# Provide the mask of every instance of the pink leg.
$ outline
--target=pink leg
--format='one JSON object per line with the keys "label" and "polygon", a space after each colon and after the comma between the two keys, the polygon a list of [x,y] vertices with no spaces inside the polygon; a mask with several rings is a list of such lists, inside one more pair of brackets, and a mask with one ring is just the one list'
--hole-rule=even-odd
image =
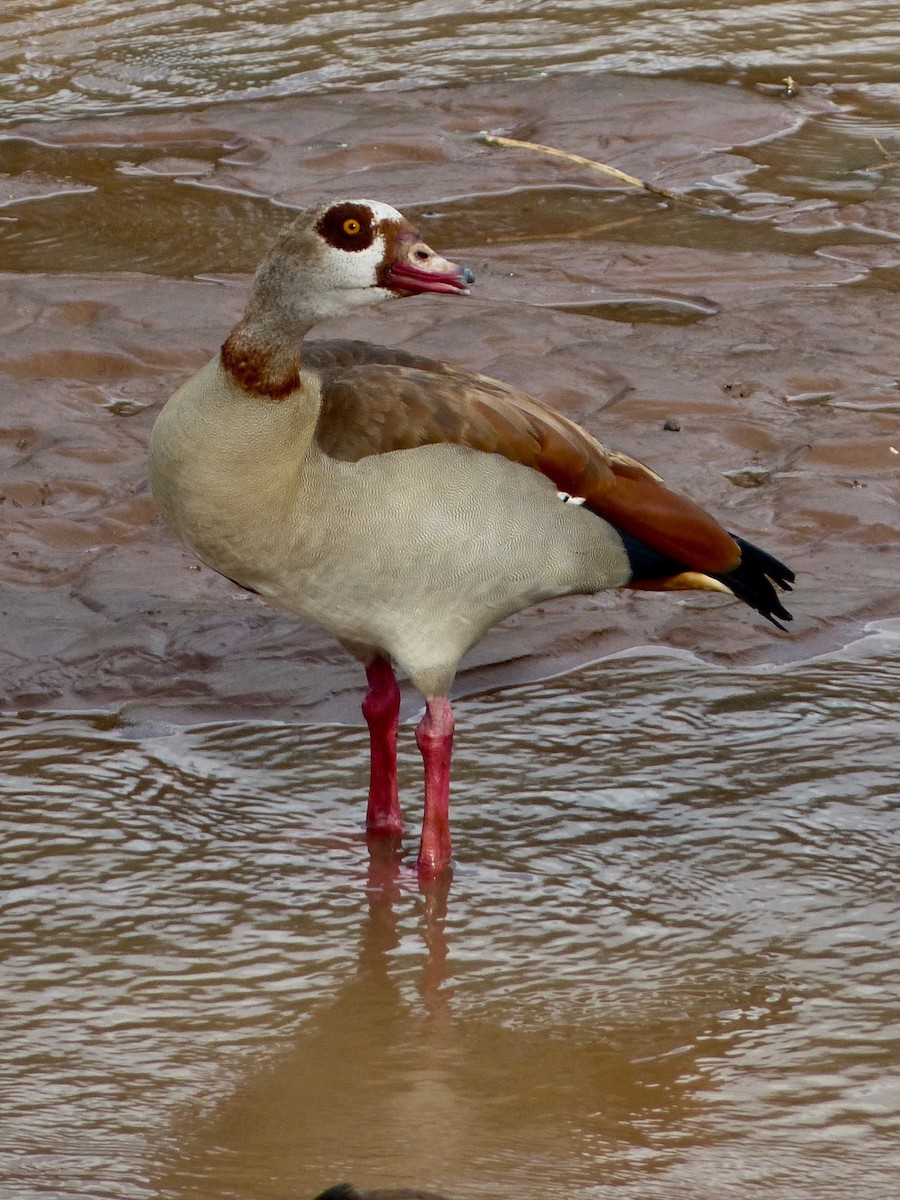
{"label": "pink leg", "polygon": [[451,845],[449,815],[449,786],[454,720],[449,700],[445,696],[426,700],[426,712],[416,730],[416,741],[424,761],[425,783],[425,804],[418,865],[419,876],[435,877],[449,870],[451,866]]}
{"label": "pink leg", "polygon": [[370,760],[371,768],[366,825],[367,833],[380,836],[399,837],[403,831],[403,821],[398,796],[396,750],[400,697],[400,691],[391,664],[383,657],[376,657],[366,669],[369,688],[362,704],[362,711],[368,726],[370,735]]}

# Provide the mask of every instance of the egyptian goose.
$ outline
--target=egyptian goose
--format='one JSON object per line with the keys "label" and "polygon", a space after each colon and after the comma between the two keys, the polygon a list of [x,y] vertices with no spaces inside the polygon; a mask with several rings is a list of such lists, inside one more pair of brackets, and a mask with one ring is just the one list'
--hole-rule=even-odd
{"label": "egyptian goose", "polygon": [[467,295],[472,274],[436,254],[399,212],[381,202],[338,201],[300,214],[284,231],[255,274],[247,309],[216,355],[171,397],[155,422],[149,451],[153,491],[170,526],[203,562],[282,609],[327,628],[364,664],[369,685],[362,708],[370,732],[371,768],[366,830],[398,838],[404,826],[397,793],[396,741],[400,695],[392,664],[402,667],[427,703],[415,736],[424,761],[425,805],[417,869],[422,877],[440,875],[450,867],[449,776],[454,723],[448,693],[461,658],[497,621],[554,596],[615,588],[704,589],[731,592],[778,626],[789,617],[772,584],[789,591],[794,574],[774,557],[724,530],[713,518],[639,462],[606,448],[564,416],[499,381],[410,354],[350,340],[300,344],[314,324],[364,305],[425,293]]}

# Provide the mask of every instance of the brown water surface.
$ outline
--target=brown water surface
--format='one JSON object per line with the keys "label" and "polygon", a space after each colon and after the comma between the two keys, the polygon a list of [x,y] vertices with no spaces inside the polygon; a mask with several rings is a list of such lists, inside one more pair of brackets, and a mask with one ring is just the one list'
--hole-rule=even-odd
{"label": "brown water surface", "polygon": [[[0,571],[2,1065],[0,1075],[0,1195],[16,1200],[285,1200],[351,1177],[361,1186],[419,1185],[454,1197],[893,1200],[900,1171],[898,818],[898,281],[900,277],[898,46],[894,4],[483,3],[215,4],[12,1],[0,25],[0,518],[5,536]],[[197,565],[160,525],[146,482],[146,437],[161,402],[211,354],[242,307],[247,274],[294,206],[337,194],[367,194],[402,206],[438,248],[476,269],[473,298],[406,301],[323,328],[442,356],[523,385],[646,461],[798,570],[788,636],[722,599],[633,595],[559,601],[506,622],[475,650],[460,677],[454,811],[458,868],[450,892],[420,892],[407,868],[368,860],[361,827],[365,772],[359,671],[325,635],[285,619]],[[666,206],[577,167],[480,144],[482,128],[549,143],[715,201],[725,213]],[[406,725],[402,769],[411,827],[416,827],[419,763]]]}
{"label": "brown water surface", "polygon": [[26,115],[67,116],[77,112],[117,113],[138,105],[181,106],[200,101],[344,90],[355,87],[418,87],[490,79],[588,71],[744,73],[774,82],[787,73],[811,82],[841,80],[897,87],[898,34],[895,5],[887,0],[705,0],[649,6],[633,0],[483,0],[476,6],[456,0],[314,0],[304,3],[240,0],[219,3],[173,0],[6,0],[0,32],[0,96]]}
{"label": "brown water surface", "polygon": [[[893,635],[874,636],[851,651],[772,672],[700,667],[691,657],[632,653],[558,681],[460,704],[455,811],[459,867],[450,896],[420,896],[410,873],[374,863],[367,878],[359,808],[348,801],[365,781],[365,733],[353,728],[226,723],[139,739],[95,716],[6,719],[2,739],[17,764],[4,783],[6,1009],[4,1139],[9,1196],[306,1197],[335,1177],[429,1185],[457,1196],[711,1197],[715,1196],[890,1197],[900,1165],[898,1097],[896,809]],[[401,770],[409,788],[419,773],[408,737]]]}

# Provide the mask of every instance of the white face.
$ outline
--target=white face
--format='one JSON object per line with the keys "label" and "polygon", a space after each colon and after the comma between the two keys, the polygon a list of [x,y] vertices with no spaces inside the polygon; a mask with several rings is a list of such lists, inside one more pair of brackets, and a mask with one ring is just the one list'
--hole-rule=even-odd
{"label": "white face", "polygon": [[355,307],[428,292],[456,295],[467,294],[471,273],[435,253],[420,238],[413,226],[393,207],[373,200],[340,200],[306,214],[285,232],[270,261],[274,269],[267,274],[265,263],[260,272],[298,314],[298,322],[312,323],[349,312]]}
{"label": "white face", "polygon": [[317,272],[318,300],[333,315],[361,304],[374,304],[394,297],[393,291],[379,285],[379,278],[393,251],[393,246],[401,230],[412,230],[405,218],[394,208],[381,202],[365,200],[340,201],[330,206],[320,215],[315,227],[323,250],[321,265]]}

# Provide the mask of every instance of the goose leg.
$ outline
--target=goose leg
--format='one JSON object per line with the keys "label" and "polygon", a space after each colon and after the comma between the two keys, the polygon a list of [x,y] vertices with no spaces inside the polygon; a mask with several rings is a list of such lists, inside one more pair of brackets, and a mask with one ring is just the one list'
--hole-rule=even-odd
{"label": "goose leg", "polygon": [[450,869],[451,863],[451,845],[449,815],[449,789],[454,720],[449,700],[445,697],[433,697],[426,700],[426,711],[416,730],[416,741],[424,761],[425,787],[424,814],[418,864],[419,875],[427,877],[435,877]]}
{"label": "goose leg", "polygon": [[367,834],[399,838],[403,831],[403,819],[398,797],[396,745],[400,703],[400,691],[390,662],[379,655],[365,668],[369,687],[362,704],[362,711],[369,729],[370,739],[370,780],[366,824]]}

